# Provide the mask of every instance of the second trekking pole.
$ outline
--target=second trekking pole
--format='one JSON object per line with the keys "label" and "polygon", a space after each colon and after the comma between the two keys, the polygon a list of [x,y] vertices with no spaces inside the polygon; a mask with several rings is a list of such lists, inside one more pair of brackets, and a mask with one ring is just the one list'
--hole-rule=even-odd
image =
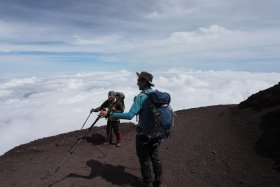
{"label": "second trekking pole", "polygon": [[59,170],[65,161],[67,160],[68,156],[72,154],[79,143],[85,138],[87,134],[92,128],[101,117],[102,116],[98,116],[91,126],[90,126],[82,137],[78,138],[74,144],[72,145],[68,151],[68,153],[61,162],[57,168],[56,167],[55,173]]}
{"label": "second trekking pole", "polygon": [[83,124],[80,130],[82,130],[87,121],[92,113],[91,111],[90,113]]}

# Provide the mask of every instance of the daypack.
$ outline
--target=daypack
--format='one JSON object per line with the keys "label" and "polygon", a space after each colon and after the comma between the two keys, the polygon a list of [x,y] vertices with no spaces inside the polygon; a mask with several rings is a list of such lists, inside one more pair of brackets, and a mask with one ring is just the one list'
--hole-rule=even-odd
{"label": "daypack", "polygon": [[120,92],[116,92],[116,96],[117,102],[121,102],[123,107],[123,111],[125,109],[125,105],[124,101],[125,97],[124,93]]}
{"label": "daypack", "polygon": [[162,92],[157,90],[154,91],[149,93],[144,92],[148,97],[149,104],[151,108],[153,115],[155,123],[155,127],[152,133],[149,134],[153,137],[151,138],[158,137],[161,139],[165,139],[171,136],[171,127],[173,126],[174,122],[174,116],[175,114],[170,106],[171,98],[170,94],[166,92]]}

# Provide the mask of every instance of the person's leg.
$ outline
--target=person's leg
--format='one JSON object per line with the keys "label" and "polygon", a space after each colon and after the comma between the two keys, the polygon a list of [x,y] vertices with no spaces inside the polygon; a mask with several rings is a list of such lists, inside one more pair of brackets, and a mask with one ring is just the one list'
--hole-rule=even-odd
{"label": "person's leg", "polygon": [[147,144],[142,145],[143,141],[143,138],[145,137],[137,135],[136,138],[136,150],[140,165],[141,169],[141,173],[143,178],[143,180],[147,186],[152,185],[152,182],[153,180],[150,165],[149,147],[149,145]]}
{"label": "person's leg", "polygon": [[154,175],[155,173],[155,178],[153,183],[154,187],[160,187],[162,183],[162,166],[161,161],[153,161],[152,163],[153,167]]}
{"label": "person's leg", "polygon": [[153,168],[154,174],[155,176],[153,184],[154,187],[160,187],[162,182],[162,163],[161,163],[159,155],[160,143],[154,142],[156,143],[151,143],[151,157]]}
{"label": "person's leg", "polygon": [[117,147],[121,146],[121,139],[119,127],[120,125],[120,121],[115,121],[113,125],[113,129],[116,136],[116,146],[119,146]]}
{"label": "person's leg", "polygon": [[112,134],[112,123],[109,119],[107,122],[106,133],[106,142],[111,144],[112,142],[112,137],[113,139]]}

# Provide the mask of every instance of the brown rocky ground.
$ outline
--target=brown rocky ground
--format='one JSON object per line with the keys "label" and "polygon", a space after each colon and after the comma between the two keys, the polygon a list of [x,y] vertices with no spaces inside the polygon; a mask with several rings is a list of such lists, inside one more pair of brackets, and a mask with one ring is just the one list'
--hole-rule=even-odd
{"label": "brown rocky ground", "polygon": [[[173,130],[172,137],[161,145],[161,157],[163,164],[164,172],[163,176],[164,180],[163,186],[213,187],[220,186],[238,186],[255,187],[262,186],[273,187],[280,186],[280,96],[280,84],[253,95],[239,105],[221,105],[176,111],[177,117]],[[39,187],[44,186],[67,187],[108,186],[142,186],[140,170],[135,151],[135,129],[133,124],[122,124],[121,129],[123,137],[122,147],[116,147],[115,145],[103,146],[105,131],[105,127],[94,128],[88,133],[86,138],[79,143],[73,154],[66,152],[86,130],[77,131],[37,140],[17,147],[9,151],[0,157],[0,187]],[[55,172],[57,166],[61,166],[59,170]]]}

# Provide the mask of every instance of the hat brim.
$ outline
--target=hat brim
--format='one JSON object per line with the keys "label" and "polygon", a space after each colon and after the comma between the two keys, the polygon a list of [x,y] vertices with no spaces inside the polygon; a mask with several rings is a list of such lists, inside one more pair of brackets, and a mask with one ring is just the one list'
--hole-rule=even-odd
{"label": "hat brim", "polygon": [[141,76],[141,74],[137,72],[136,73],[139,78],[143,78],[148,81],[151,86],[155,86],[154,83],[153,83],[145,78],[146,77]]}

